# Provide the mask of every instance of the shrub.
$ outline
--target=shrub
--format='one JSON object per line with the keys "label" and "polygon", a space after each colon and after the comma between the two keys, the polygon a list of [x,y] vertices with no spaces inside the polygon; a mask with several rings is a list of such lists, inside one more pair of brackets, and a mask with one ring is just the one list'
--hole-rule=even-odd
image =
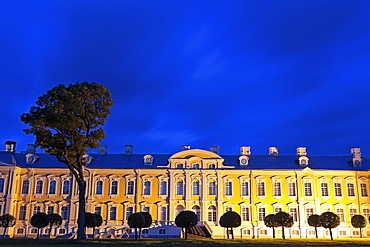
{"label": "shrub", "polygon": [[[229,232],[231,233],[232,239],[234,239],[233,228],[235,227],[239,227],[241,224],[241,218],[239,214],[233,211],[228,211],[221,216],[219,222],[222,227],[226,227],[227,233],[227,237],[229,240]],[[230,232],[229,230],[230,227]]]}

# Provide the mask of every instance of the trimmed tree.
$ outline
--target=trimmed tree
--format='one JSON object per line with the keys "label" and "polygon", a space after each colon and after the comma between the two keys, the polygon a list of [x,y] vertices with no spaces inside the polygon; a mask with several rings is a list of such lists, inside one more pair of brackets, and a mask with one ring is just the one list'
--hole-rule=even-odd
{"label": "trimmed tree", "polygon": [[130,227],[135,229],[135,240],[137,240],[137,231],[138,227],[140,230],[145,224],[145,218],[143,214],[139,212],[137,213],[131,214],[128,219],[128,224]]}
{"label": "trimmed tree", "polygon": [[322,226],[321,219],[319,215],[314,214],[314,215],[309,216],[308,220],[308,224],[313,227],[315,227],[316,238],[318,238],[318,236],[317,227],[321,227]]}
{"label": "trimmed tree", "polygon": [[51,213],[53,214],[48,214],[49,220],[50,229],[49,230],[49,240],[51,236],[51,233],[53,225],[57,226],[57,227],[61,225],[62,223],[62,218],[59,214]]}
{"label": "trimmed tree", "polygon": [[15,225],[16,221],[15,217],[13,215],[7,214],[3,214],[5,215],[0,216],[0,227],[4,227],[3,234],[2,238],[4,239],[6,234],[7,228],[12,227]]}
{"label": "trimmed tree", "polygon": [[285,233],[284,228],[289,228],[293,226],[294,222],[292,216],[291,217],[288,213],[280,211],[276,215],[275,213],[275,218],[277,222],[278,225],[282,227],[282,238],[285,239]]}
{"label": "trimmed tree", "polygon": [[175,221],[176,226],[182,228],[183,235],[186,240],[187,238],[188,227],[189,228],[197,225],[198,219],[197,220],[197,215],[192,211],[184,210],[186,211],[182,211],[176,216]]}
{"label": "trimmed tree", "polygon": [[47,214],[42,212],[40,212],[35,214],[34,214],[31,218],[30,222],[32,226],[37,228],[38,229],[37,234],[37,239],[39,239],[40,235],[40,228],[46,227],[49,223],[49,218]]}
{"label": "trimmed tree", "polygon": [[99,126],[103,126],[110,113],[109,109],[113,104],[110,91],[100,84],[94,83],[83,82],[72,84],[66,86],[61,84],[53,88],[37,99],[36,106],[31,107],[30,112],[21,115],[21,120],[31,128],[23,130],[28,134],[32,134],[36,136],[35,145],[45,150],[49,155],[55,155],[59,162],[64,163],[70,169],[78,184],[79,195],[78,222],[77,239],[85,239],[85,209],[86,183],[84,177],[84,168],[88,162],[85,156],[88,148],[93,149],[98,147],[100,142],[105,136],[104,130]]}
{"label": "trimmed tree", "polygon": [[264,218],[264,222],[267,227],[272,228],[273,232],[273,238],[275,238],[275,227],[279,227],[280,226],[276,219],[276,218],[274,214],[270,214],[268,215]]}
{"label": "trimmed tree", "polygon": [[100,214],[92,213],[86,213],[85,218],[85,226],[93,228],[93,233],[92,235],[94,239],[95,230],[95,227],[98,227],[102,225],[103,221],[103,220]]}
{"label": "trimmed tree", "polygon": [[329,229],[330,233],[331,240],[333,240],[332,231],[332,229],[338,227],[340,223],[340,217],[336,214],[332,212],[326,212],[322,214],[321,214],[320,218],[322,226],[322,227],[327,228]]}
{"label": "trimmed tree", "polygon": [[[239,214],[233,211],[228,211],[221,216],[219,221],[220,225],[221,226],[226,228],[227,233],[227,237],[229,240],[229,233],[231,233],[232,240],[233,238],[234,240],[233,228],[235,227],[239,227],[241,224],[241,218]],[[230,231],[229,229],[230,227]]]}
{"label": "trimmed tree", "polygon": [[366,227],[368,222],[367,223],[367,218],[365,216],[361,215],[354,215],[351,219],[351,225],[356,228],[360,228],[360,236],[362,239],[362,228],[365,228]]}
{"label": "trimmed tree", "polygon": [[152,215],[151,217],[150,213],[146,212],[139,212],[144,216],[145,222],[144,224],[141,229],[140,227],[139,230],[140,232],[139,237],[140,239],[142,235],[142,229],[143,228],[147,228],[151,226],[152,224]]}

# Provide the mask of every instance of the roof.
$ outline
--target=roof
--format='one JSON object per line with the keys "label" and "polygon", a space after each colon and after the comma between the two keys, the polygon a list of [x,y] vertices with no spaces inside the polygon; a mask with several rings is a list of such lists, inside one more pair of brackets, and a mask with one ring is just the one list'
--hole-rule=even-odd
{"label": "roof", "polygon": [[[306,167],[317,170],[357,170],[361,171],[366,170],[370,170],[370,158],[362,157],[361,167],[354,167],[352,161],[352,156],[307,156],[309,159],[308,165],[304,167],[299,166],[298,161],[298,157],[294,155],[281,155],[277,156],[263,155],[250,155],[248,165],[244,166],[239,166],[239,159],[240,155],[220,155],[224,160],[223,164],[226,166],[232,166],[236,168],[224,168],[227,169],[260,169],[283,170],[300,170]],[[157,166],[166,166],[172,154],[152,154],[153,158],[154,158],[153,165],[145,165],[143,157],[147,154],[134,154],[130,155],[120,154],[88,154],[94,159],[86,167],[91,168],[125,169],[135,168],[160,168]],[[58,161],[55,156],[43,153],[38,153],[34,154],[39,158],[32,164],[26,164],[26,153],[13,153],[4,151],[0,151],[0,166],[9,165],[16,165],[20,167],[35,168],[66,168],[65,164]]]}

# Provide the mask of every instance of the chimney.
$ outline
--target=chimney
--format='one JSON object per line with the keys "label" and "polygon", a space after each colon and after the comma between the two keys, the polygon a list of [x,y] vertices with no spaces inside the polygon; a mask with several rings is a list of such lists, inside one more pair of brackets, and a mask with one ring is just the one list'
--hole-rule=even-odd
{"label": "chimney", "polygon": [[269,147],[269,155],[272,156],[278,156],[278,147]]}
{"label": "chimney", "polygon": [[351,148],[350,150],[353,158],[361,158],[361,148]]}
{"label": "chimney", "polygon": [[297,156],[306,156],[307,155],[306,148],[307,147],[299,147],[295,150],[297,151]]}
{"label": "chimney", "polygon": [[98,154],[102,155],[106,155],[107,153],[107,147],[108,149],[107,145],[100,145],[98,149]]}
{"label": "chimney", "polygon": [[241,147],[240,148],[240,155],[250,155],[251,154],[250,147],[251,146],[243,146]]}
{"label": "chimney", "polygon": [[133,145],[125,145],[125,155],[132,155],[133,153]]}
{"label": "chimney", "polygon": [[213,152],[217,154],[219,154],[219,146],[211,146],[210,148],[211,152]]}
{"label": "chimney", "polygon": [[190,148],[190,146],[188,145],[183,145],[180,147],[182,151],[187,150],[191,149]]}
{"label": "chimney", "polygon": [[15,150],[16,142],[12,141],[6,141],[5,144],[5,151],[10,152],[15,152]]}
{"label": "chimney", "polygon": [[36,145],[32,144],[27,144],[27,148],[26,153],[29,154],[35,154],[36,150]]}

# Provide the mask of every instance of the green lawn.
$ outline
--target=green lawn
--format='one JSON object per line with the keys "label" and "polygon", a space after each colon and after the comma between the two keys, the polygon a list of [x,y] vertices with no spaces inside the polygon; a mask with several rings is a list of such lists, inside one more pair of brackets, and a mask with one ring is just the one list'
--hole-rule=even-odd
{"label": "green lawn", "polygon": [[65,246],[69,245],[73,246],[115,246],[135,247],[140,246],[151,246],[156,247],[175,246],[179,247],[186,246],[210,247],[221,246],[264,246],[268,247],[279,246],[325,246],[370,246],[370,239],[334,239],[334,241],[330,241],[329,239],[290,239],[286,240],[278,239],[264,239],[232,240],[217,240],[209,239],[205,240],[191,239],[187,240],[177,239],[148,239],[136,241],[132,239],[126,239],[122,240],[114,239],[113,240],[109,239],[105,240],[101,239],[93,240],[83,240],[83,241],[63,239],[38,239],[40,240],[32,239],[0,239],[0,245],[5,246]]}

